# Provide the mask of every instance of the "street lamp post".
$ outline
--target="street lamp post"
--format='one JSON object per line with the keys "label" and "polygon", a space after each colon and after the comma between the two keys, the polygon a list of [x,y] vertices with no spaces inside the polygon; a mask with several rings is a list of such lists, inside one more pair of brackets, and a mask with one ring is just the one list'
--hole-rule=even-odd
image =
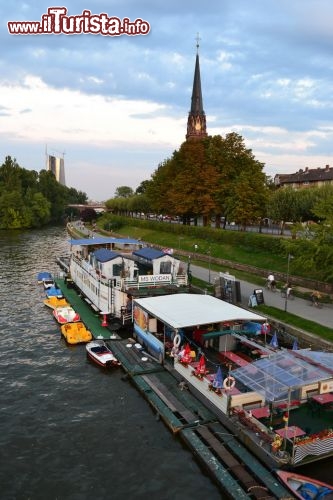
{"label": "street lamp post", "polygon": [[287,272],[287,277],[285,293],[285,304],[284,311],[287,312],[288,297],[288,293],[289,285],[288,287],[289,281],[290,264],[290,260],[294,257],[289,253],[288,255]]}
{"label": "street lamp post", "polygon": [[209,270],[208,279],[209,285],[211,282],[211,248],[210,246],[208,250],[209,262],[208,260],[209,266]]}
{"label": "street lamp post", "polygon": [[191,256],[188,256],[188,258],[187,272],[189,287],[191,287],[192,277],[192,273],[190,268],[191,264]]}

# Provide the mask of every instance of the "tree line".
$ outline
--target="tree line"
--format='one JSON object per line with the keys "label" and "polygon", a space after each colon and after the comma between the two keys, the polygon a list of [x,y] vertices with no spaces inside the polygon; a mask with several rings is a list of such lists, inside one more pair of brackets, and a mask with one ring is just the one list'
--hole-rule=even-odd
{"label": "tree line", "polygon": [[0,167],[0,229],[23,229],[40,227],[49,224],[56,224],[63,220],[66,213],[68,204],[83,204],[87,203],[87,195],[73,188],[69,188],[58,183],[54,175],[51,171],[42,170],[38,173],[37,171],[25,169],[19,166],[15,158],[7,156],[4,162]]}
{"label": "tree line", "polygon": [[283,223],[288,222],[300,223],[308,221],[318,222],[328,215],[327,211],[318,210],[317,204],[332,197],[333,186],[318,188],[295,190],[291,188],[278,189],[271,178],[263,173],[264,164],[255,159],[251,149],[246,148],[243,138],[238,133],[229,133],[224,137],[217,135],[198,140],[184,142],[172,156],[160,164],[149,180],[144,180],[134,192],[130,187],[122,186],[117,188],[115,196],[105,202],[108,208],[121,216],[134,212],[165,214],[173,216],[181,216],[185,225],[192,218],[202,217],[204,225],[208,225],[213,217],[216,221],[218,226],[225,225],[226,221],[233,221],[241,227],[260,222],[266,218]]}
{"label": "tree line", "polygon": [[200,216],[204,226],[208,226],[213,218],[217,228],[224,227],[227,221],[234,221],[241,229],[252,224],[260,225],[267,218],[280,223],[282,235],[285,222],[293,222],[293,238],[284,241],[282,245],[284,255],[293,254],[293,271],[317,273],[318,278],[333,283],[333,185],[307,189],[277,188],[272,179],[266,176],[263,171],[264,165],[255,158],[251,150],[245,147],[243,138],[236,133],[230,133],[225,136],[210,136],[200,140],[184,142],[172,156],[161,163],[153,173],[150,179],[142,181],[135,192],[127,186],[118,187],[115,196],[106,202],[107,208],[113,213],[119,215],[130,215],[135,212],[162,214],[181,217],[183,224],[189,224],[192,218],[195,222]]}

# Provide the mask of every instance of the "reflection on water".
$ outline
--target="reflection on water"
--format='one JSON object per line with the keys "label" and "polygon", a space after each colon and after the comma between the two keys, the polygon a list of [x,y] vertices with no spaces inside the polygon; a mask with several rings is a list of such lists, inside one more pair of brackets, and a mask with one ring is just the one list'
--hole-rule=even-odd
{"label": "reflection on water", "polygon": [[2,500],[41,499],[119,499],[126,498],[135,499],[154,498],[179,500],[208,498],[213,500],[222,498],[214,484],[200,469],[192,456],[154,415],[148,404],[130,383],[122,380],[123,370],[107,373],[88,362],[84,346],[68,347],[60,336],[60,329],[43,303],[44,293],[35,278],[40,271],[58,272],[55,256],[69,253],[68,236],[62,227],[28,232],[0,232],[0,298],[1,304],[0,335],[0,375],[1,391],[0,480]]}

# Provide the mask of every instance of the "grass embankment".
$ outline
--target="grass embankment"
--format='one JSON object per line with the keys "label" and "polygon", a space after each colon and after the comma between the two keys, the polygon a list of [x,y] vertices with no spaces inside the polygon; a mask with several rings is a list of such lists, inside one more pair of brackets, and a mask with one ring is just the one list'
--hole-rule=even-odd
{"label": "grass embankment", "polygon": [[[242,245],[221,244],[209,240],[209,230],[206,238],[194,237],[181,231],[183,226],[177,225],[178,233],[163,231],[164,223],[154,223],[149,227],[145,227],[129,225],[124,225],[118,230],[122,235],[138,239],[151,244],[155,244],[167,248],[172,248],[177,256],[177,251],[187,252],[192,255],[191,263],[203,267],[210,267],[212,272],[228,271],[238,279],[252,283],[262,287],[265,282],[265,277],[225,267],[222,269],[220,265],[207,261],[207,256],[245,264],[267,270],[267,275],[270,270],[277,272],[285,273],[287,264],[285,258],[272,252],[260,248],[256,249]],[[257,308],[258,312],[301,330],[317,335],[326,340],[333,341],[333,330],[279,309],[262,305]],[[208,293],[213,293],[213,286],[194,278],[192,284],[202,289],[207,289]],[[308,298],[308,293],[302,292],[297,294],[304,298]],[[185,256],[180,256],[183,260]],[[197,250],[194,249],[197,244]]]}
{"label": "grass embankment", "polygon": [[[276,254],[270,250],[265,251],[258,248],[254,248],[252,244],[248,244],[245,240],[243,244],[222,243],[213,241],[210,237],[211,232],[208,227],[206,237],[193,236],[182,231],[183,225],[173,225],[178,230],[177,233],[162,230],[168,223],[149,223],[155,227],[151,228],[138,226],[126,225],[122,226],[119,230],[121,234],[169,248],[173,248],[174,252],[177,253],[177,249],[192,253],[197,252],[198,256],[202,255],[237,262],[263,269],[273,270],[286,273],[287,267],[286,257]],[[194,249],[197,244],[197,250]]]}

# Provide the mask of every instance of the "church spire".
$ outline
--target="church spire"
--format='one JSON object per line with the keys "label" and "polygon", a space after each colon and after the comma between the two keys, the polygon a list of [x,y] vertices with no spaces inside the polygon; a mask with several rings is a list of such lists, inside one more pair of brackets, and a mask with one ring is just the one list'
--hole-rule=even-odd
{"label": "church spire", "polygon": [[186,139],[200,139],[207,136],[206,127],[206,117],[203,108],[203,103],[201,87],[200,69],[199,58],[199,35],[197,35],[196,40],[196,46],[197,50],[192,94],[191,103],[191,109],[189,113],[187,125],[187,130]]}

